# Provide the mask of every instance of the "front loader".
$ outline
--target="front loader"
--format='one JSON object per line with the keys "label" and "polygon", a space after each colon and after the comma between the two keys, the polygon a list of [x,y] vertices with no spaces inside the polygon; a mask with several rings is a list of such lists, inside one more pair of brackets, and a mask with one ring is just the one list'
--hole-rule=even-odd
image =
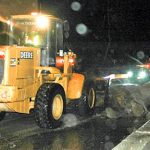
{"label": "front loader", "polygon": [[[33,14],[29,15],[18,15],[12,16],[10,20],[4,22],[8,26],[4,28],[5,30],[0,33],[0,104],[0,120],[3,119],[6,112],[11,112],[24,113],[29,114],[33,108],[35,115],[35,120],[39,127],[46,128],[56,127],[60,125],[62,117],[66,110],[66,108],[70,102],[78,102],[78,107],[86,114],[92,114],[95,106],[95,101],[96,99],[94,82],[90,81],[86,81],[84,75],[78,73],[74,73],[73,69],[76,57],[76,55],[70,50],[64,50],[63,39],[65,24],[63,20],[50,15]],[[3,42],[5,38],[5,42]]]}

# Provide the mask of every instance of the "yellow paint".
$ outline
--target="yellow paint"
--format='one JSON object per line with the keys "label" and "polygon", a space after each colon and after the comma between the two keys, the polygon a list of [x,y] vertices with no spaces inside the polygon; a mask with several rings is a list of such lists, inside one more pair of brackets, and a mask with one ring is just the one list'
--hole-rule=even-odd
{"label": "yellow paint", "polygon": [[55,120],[61,119],[59,118],[62,116],[63,110],[63,100],[61,95],[59,94],[58,94],[54,97],[52,107],[52,113]]}
{"label": "yellow paint", "polygon": [[[34,108],[34,103],[37,92],[40,86],[44,83],[56,83],[61,85],[64,89],[66,98],[71,100],[75,99],[80,98],[82,91],[84,80],[84,76],[80,74],[73,73],[73,65],[68,61],[77,57],[73,52],[69,52],[64,55],[64,66],[63,71],[55,67],[51,67],[47,66],[47,67],[40,66],[40,56],[41,50],[38,48],[29,47],[13,45],[14,46],[0,46],[0,51],[5,52],[4,71],[4,76],[1,84],[0,85],[0,111],[6,111],[24,113],[29,113],[30,109]],[[54,117],[57,119],[61,113],[62,108],[60,99],[57,97],[55,105],[58,103],[57,108],[61,111],[59,112],[54,110]],[[13,18],[22,18],[24,19],[30,17],[27,15],[20,15],[18,16],[13,16]],[[60,22],[61,20],[52,16],[47,15],[45,16]],[[42,70],[46,70],[50,72],[49,74],[42,74]],[[34,17],[36,16],[29,16]]]}
{"label": "yellow paint", "polygon": [[80,74],[74,73],[73,74],[68,84],[67,98],[68,97],[70,99],[77,99],[81,97],[83,85],[84,83],[84,76]]}
{"label": "yellow paint", "polygon": [[10,102],[0,103],[0,109],[1,111],[12,112],[26,113],[29,114],[30,110],[29,108],[33,108],[30,106],[33,105],[29,103],[31,103],[29,99],[26,99],[22,101]]}
{"label": "yellow paint", "polygon": [[[71,100],[75,99],[80,98],[82,91],[84,80],[84,76],[80,74],[74,73],[72,73],[72,67],[69,63],[69,58],[74,57],[76,56],[72,53],[66,54],[64,57],[64,70],[62,73],[58,68],[54,67],[44,67],[40,66],[40,50],[37,48],[28,47],[8,46],[7,46],[0,47],[0,50],[3,50],[5,53],[4,76],[2,83],[0,86],[0,111],[11,111],[25,113],[29,113],[30,109],[34,108],[34,102],[36,94],[40,86],[41,85],[46,82],[51,83],[51,82],[60,84],[64,89],[67,98]],[[30,52],[34,55],[32,59],[25,59],[21,58],[21,52]],[[50,74],[46,75],[41,74],[42,70],[46,70],[50,71]]]}

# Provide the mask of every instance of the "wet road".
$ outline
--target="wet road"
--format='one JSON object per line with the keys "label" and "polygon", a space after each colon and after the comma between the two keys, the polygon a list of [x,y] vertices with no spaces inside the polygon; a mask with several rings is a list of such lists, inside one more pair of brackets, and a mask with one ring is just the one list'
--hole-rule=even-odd
{"label": "wet road", "polygon": [[139,120],[131,118],[127,118],[115,120],[106,118],[98,114],[97,114],[90,118],[83,118],[76,116],[72,114],[66,114],[63,120],[63,124],[60,128],[56,129],[40,129],[34,122],[33,115],[8,114],[4,120],[0,124],[0,150],[14,149],[17,150],[110,150],[115,146],[135,129],[141,126],[145,121],[140,119]]}

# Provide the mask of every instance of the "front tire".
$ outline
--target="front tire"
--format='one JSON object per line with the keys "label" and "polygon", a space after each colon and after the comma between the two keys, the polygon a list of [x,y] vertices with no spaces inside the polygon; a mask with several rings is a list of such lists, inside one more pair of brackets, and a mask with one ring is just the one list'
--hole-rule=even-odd
{"label": "front tire", "polygon": [[92,115],[94,114],[96,99],[95,84],[95,83],[91,81],[87,81],[84,85],[81,99],[79,101],[79,106],[78,104],[79,110],[79,114],[82,116],[87,116]]}
{"label": "front tire", "polygon": [[6,113],[4,112],[0,112],[0,121],[2,121],[5,117]]}
{"label": "front tire", "polygon": [[65,111],[65,107],[66,103],[65,98],[65,93],[62,87],[58,84],[52,83],[53,84],[45,83],[40,88],[37,93],[35,101],[35,120],[39,127],[44,128],[55,128],[60,126],[61,124],[61,120],[62,116]]}

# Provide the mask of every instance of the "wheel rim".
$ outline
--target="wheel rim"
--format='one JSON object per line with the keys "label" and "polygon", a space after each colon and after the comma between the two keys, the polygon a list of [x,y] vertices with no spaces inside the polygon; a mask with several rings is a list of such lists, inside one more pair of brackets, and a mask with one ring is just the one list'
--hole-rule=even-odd
{"label": "wheel rim", "polygon": [[58,94],[54,97],[52,107],[52,114],[55,120],[61,119],[59,118],[62,116],[63,110],[63,100],[61,95],[59,94]]}
{"label": "wheel rim", "polygon": [[88,99],[88,104],[90,108],[93,108],[95,103],[95,92],[93,88],[91,88],[89,92]]}

